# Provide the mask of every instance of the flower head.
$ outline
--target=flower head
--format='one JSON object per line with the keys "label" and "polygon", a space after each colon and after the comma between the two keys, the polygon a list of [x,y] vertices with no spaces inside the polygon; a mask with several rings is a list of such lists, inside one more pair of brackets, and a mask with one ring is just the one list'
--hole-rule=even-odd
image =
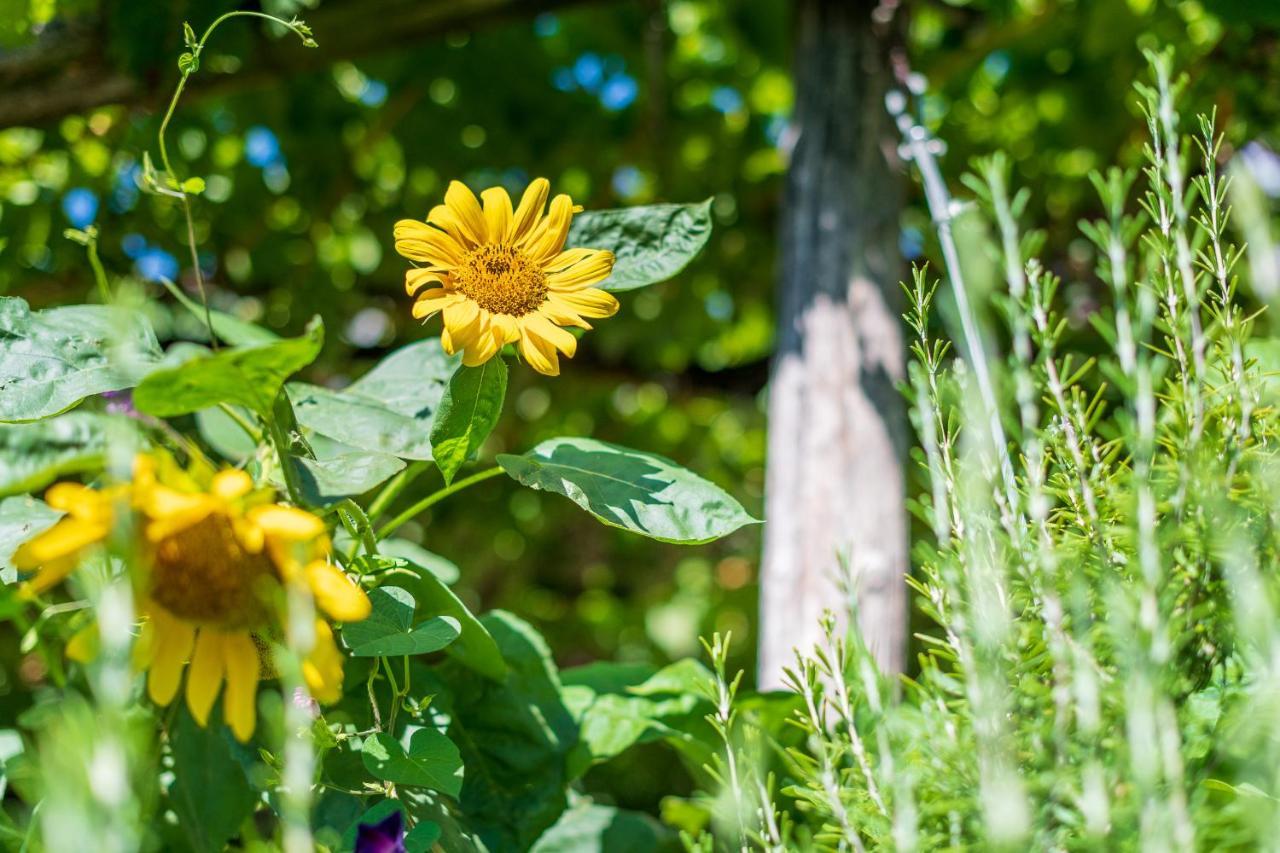
{"label": "flower head", "polygon": [[[131,515],[138,531],[136,589],[145,620],[134,648],[134,666],[148,672],[148,693],[157,704],[167,705],[175,698],[186,669],[186,700],[193,717],[204,726],[219,692],[223,692],[224,718],[239,739],[247,740],[255,728],[256,686],[270,668],[269,643],[284,635],[284,593],[290,588],[309,591],[321,613],[337,621],[359,621],[371,612],[365,593],[326,559],[329,545],[323,521],[308,512],[274,502],[271,492],[257,489],[244,471],[183,471],[167,456],[141,455],[136,459],[132,483],[100,490],[69,483],[54,485],[45,496],[50,505],[67,513],[57,524],[22,546],[13,557],[18,568],[37,572],[25,587],[27,594],[39,593],[62,581],[78,564],[87,550],[103,544],[122,515]],[[321,701],[337,701],[341,693],[342,661],[327,620],[316,618],[312,650],[301,666],[310,691]],[[91,651],[93,643],[78,635],[68,652],[78,657]]]}
{"label": "flower head", "polygon": [[564,193],[552,199],[546,213],[549,182],[541,177],[530,184],[515,209],[505,189],[496,186],[482,192],[480,201],[462,182],[450,182],[443,204],[432,208],[426,221],[402,220],[395,225],[395,250],[405,257],[424,265],[407,272],[405,289],[415,300],[413,315],[421,320],[443,313],[442,345],[447,352],[463,351],[463,363],[472,367],[491,359],[507,343],[516,344],[523,359],[546,376],[559,374],[559,354],[572,358],[578,340],[563,327],[591,328],[588,319],[610,317],[619,309],[616,298],[595,286],[611,274],[615,256],[607,250],[565,247],[572,216],[582,210]]}

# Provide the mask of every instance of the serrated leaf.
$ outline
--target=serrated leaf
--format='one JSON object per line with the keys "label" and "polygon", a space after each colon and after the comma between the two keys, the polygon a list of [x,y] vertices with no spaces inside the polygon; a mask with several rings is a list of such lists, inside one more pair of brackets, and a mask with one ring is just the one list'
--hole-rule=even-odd
{"label": "serrated leaf", "polygon": [[108,306],[76,305],[31,312],[24,299],[0,296],[0,422],[21,422],[41,419],[63,412],[89,396],[132,387],[158,365],[161,359],[160,347],[148,322],[140,312]]}
{"label": "serrated leaf", "polygon": [[616,257],[611,275],[598,286],[610,291],[626,291],[665,281],[682,271],[707,243],[712,229],[709,200],[691,204],[662,204],[585,212],[573,218],[566,246],[612,250]]}
{"label": "serrated leaf", "polygon": [[287,389],[299,423],[310,430],[356,448],[385,453],[406,459],[427,460],[432,459],[430,439],[434,416],[449,380],[460,361],[460,356],[446,356],[438,339],[428,339],[404,347],[391,353],[365,375],[340,392],[304,383],[290,383]]}
{"label": "serrated leaf", "polygon": [[713,541],[757,520],[748,515],[739,503],[717,486],[662,457],[586,438],[558,438],[545,441],[524,455],[499,455],[496,462],[514,479],[526,486],[562,494],[607,524],[663,541],[681,544],[697,544]]}
{"label": "serrated leaf", "polygon": [[320,352],[323,340],[323,327],[318,317],[313,319],[302,337],[233,348],[188,361],[176,367],[151,373],[135,390],[133,402],[140,411],[160,417],[169,417],[190,413],[222,403],[241,405],[265,417],[271,416],[273,406],[286,378],[312,362]]}
{"label": "serrated leaf", "polygon": [[423,728],[414,731],[409,740],[408,751],[390,734],[378,733],[364,741],[362,756],[365,766],[376,778],[399,785],[432,789],[456,797],[463,786],[463,765],[458,748],[447,736],[433,729]]}
{"label": "serrated leaf", "polygon": [[451,483],[454,476],[464,463],[476,453],[495,427],[500,416],[507,388],[507,368],[500,355],[476,367],[459,366],[451,377],[437,410],[430,436],[433,457],[446,483]]}

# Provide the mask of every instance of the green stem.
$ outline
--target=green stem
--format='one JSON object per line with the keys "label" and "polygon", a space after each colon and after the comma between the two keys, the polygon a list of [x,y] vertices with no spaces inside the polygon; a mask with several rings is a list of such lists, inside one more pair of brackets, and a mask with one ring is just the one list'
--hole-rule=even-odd
{"label": "green stem", "polygon": [[416,461],[411,463],[388,482],[374,498],[368,507],[367,514],[370,519],[375,519],[382,514],[390,503],[395,500],[409,483],[429,468],[429,463],[424,461]]}
{"label": "green stem", "polygon": [[280,463],[287,490],[292,503],[298,506],[303,506],[300,484],[288,450],[289,442],[275,418],[268,417],[265,421],[271,442],[275,449]]}
{"label": "green stem", "polygon": [[246,435],[256,443],[261,443],[262,435],[261,431],[252,425],[252,423],[233,407],[225,403],[220,403],[219,408],[230,418],[235,422],[238,427],[244,431]]}
{"label": "green stem", "polygon": [[496,466],[455,482],[451,485],[437,491],[417,502],[380,527],[377,533],[377,538],[380,542],[402,525],[440,501],[463,489],[503,473],[503,468]]}
{"label": "green stem", "polygon": [[86,248],[88,257],[103,304],[111,304],[111,294],[105,271],[98,254],[96,233],[94,234],[87,244]]}

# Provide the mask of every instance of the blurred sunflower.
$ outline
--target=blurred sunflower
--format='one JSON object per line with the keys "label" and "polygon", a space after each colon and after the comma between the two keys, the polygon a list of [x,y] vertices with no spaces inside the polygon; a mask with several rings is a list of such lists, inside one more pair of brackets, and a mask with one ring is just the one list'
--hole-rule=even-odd
{"label": "blurred sunflower", "polygon": [[572,358],[578,341],[564,326],[591,329],[588,319],[613,316],[619,304],[611,294],[594,286],[610,275],[615,260],[612,251],[564,247],[573,215],[583,209],[562,193],[553,198],[544,217],[550,182],[540,177],[527,186],[517,209],[501,186],[482,191],[480,200],[463,184],[453,180],[445,193],[445,203],[432,208],[426,221],[400,220],[394,230],[396,252],[425,266],[407,271],[406,290],[414,298],[413,315],[422,320],[443,313],[442,345],[449,354],[462,350],[464,365],[475,366],[490,360],[507,343],[517,344],[521,356],[537,371],[552,376],[559,374],[559,353]]}
{"label": "blurred sunflower", "polygon": [[[100,545],[110,534],[118,513],[131,513],[139,528],[139,576],[135,579],[143,628],[133,650],[135,667],[147,671],[148,694],[158,705],[168,705],[176,695],[187,663],[186,700],[193,717],[204,726],[225,681],[224,718],[238,739],[247,741],[256,726],[256,686],[269,668],[268,643],[282,636],[286,586],[309,589],[319,610],[335,621],[358,621],[372,609],[365,593],[325,559],[329,545],[323,521],[306,511],[274,503],[270,491],[256,490],[245,471],[184,471],[165,456],[139,455],[131,484],[99,490],[68,483],[54,485],[45,496],[50,505],[67,513],[57,524],[22,546],[13,557],[18,569],[37,571],[25,587],[28,594],[42,592],[64,579],[88,549]],[[316,618],[314,646],[301,667],[309,688],[319,701],[334,702],[341,696],[342,658],[327,620]],[[68,644],[68,653],[80,659],[91,656],[97,627],[91,626]]]}

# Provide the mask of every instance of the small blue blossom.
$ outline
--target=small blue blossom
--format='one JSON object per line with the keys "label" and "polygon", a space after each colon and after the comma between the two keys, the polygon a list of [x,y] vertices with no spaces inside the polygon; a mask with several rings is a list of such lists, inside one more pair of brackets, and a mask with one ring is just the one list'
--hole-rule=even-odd
{"label": "small blue blossom", "polygon": [[625,72],[620,72],[609,78],[600,91],[600,99],[603,106],[608,110],[617,111],[624,109],[634,101],[638,93],[638,86],[636,80]]}
{"label": "small blue blossom", "polygon": [[84,187],[77,187],[70,190],[62,197],[62,210],[65,216],[72,226],[79,229],[85,229],[95,221],[99,207],[99,200],[96,194]]}

